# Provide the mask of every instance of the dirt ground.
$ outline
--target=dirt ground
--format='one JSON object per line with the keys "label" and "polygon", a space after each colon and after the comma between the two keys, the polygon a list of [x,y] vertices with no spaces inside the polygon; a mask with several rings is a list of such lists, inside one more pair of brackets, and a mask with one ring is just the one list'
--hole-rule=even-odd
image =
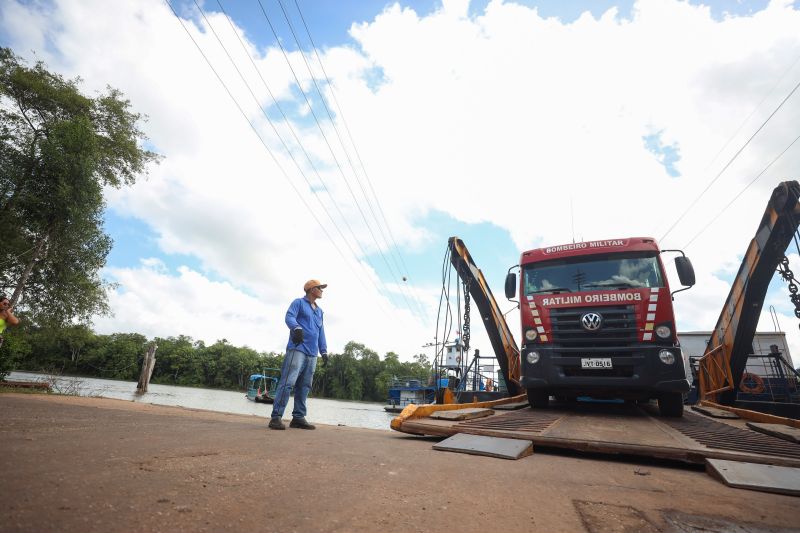
{"label": "dirt ground", "polygon": [[559,454],[536,450],[532,456],[515,461],[432,450],[435,440],[385,431],[319,425],[317,430],[267,431],[266,419],[102,399],[28,394],[0,394],[0,530],[5,531],[436,531],[777,531],[787,530],[800,524],[800,498],[729,488],[699,470],[673,464]]}

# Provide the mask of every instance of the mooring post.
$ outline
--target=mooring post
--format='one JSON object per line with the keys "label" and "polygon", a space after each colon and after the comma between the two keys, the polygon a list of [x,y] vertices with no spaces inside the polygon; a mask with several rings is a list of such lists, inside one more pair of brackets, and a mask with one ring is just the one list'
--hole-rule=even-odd
{"label": "mooring post", "polygon": [[157,347],[156,343],[152,343],[145,354],[142,365],[142,369],[137,387],[137,392],[142,393],[146,392],[154,369],[155,361],[155,354]]}

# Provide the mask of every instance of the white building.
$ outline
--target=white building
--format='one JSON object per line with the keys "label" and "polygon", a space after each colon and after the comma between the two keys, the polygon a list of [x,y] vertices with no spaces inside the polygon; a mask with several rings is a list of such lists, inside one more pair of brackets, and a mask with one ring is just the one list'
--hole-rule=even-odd
{"label": "white building", "polygon": [[[776,345],[786,361],[795,368],[788,346],[784,332],[756,332],[753,341],[753,354],[763,355],[770,354],[770,345]],[[697,359],[703,355],[712,333],[708,331],[697,331],[693,332],[679,332],[678,337],[685,358]],[[766,371],[763,367],[762,359],[754,359],[749,362],[746,371],[761,375],[766,375]]]}

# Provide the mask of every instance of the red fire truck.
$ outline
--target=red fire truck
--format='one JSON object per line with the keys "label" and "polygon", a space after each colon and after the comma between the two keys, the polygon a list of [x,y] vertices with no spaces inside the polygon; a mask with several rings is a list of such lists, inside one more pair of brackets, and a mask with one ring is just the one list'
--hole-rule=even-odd
{"label": "red fire truck", "polygon": [[[571,401],[583,396],[599,399],[615,398],[636,401],[657,399],[661,416],[681,416],[683,412],[683,396],[690,386],[678,340],[670,290],[661,258],[663,252],[678,252],[675,261],[678,276],[685,290],[694,285],[695,277],[690,260],[680,250],[660,250],[654,238],[639,237],[574,243],[531,250],[521,254],[519,282],[522,341],[520,385],[526,390],[531,407],[547,407],[551,395],[560,401]],[[506,278],[505,293],[508,298],[514,298],[517,292],[516,274],[510,272]]]}

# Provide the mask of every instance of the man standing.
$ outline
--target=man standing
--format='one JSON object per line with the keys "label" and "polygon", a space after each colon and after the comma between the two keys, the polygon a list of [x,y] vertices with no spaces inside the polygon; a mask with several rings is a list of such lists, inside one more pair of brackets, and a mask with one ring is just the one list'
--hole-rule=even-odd
{"label": "man standing", "polygon": [[269,429],[284,430],[285,426],[281,419],[288,402],[290,392],[294,389],[294,404],[290,428],[312,429],[316,427],[305,420],[307,411],[306,400],[311,388],[318,352],[323,360],[323,367],[327,364],[328,359],[322,309],[315,302],[322,297],[326,285],[317,280],[309,280],[304,285],[305,297],[294,299],[286,313],[285,322],[290,331],[290,335],[273,406]]}

